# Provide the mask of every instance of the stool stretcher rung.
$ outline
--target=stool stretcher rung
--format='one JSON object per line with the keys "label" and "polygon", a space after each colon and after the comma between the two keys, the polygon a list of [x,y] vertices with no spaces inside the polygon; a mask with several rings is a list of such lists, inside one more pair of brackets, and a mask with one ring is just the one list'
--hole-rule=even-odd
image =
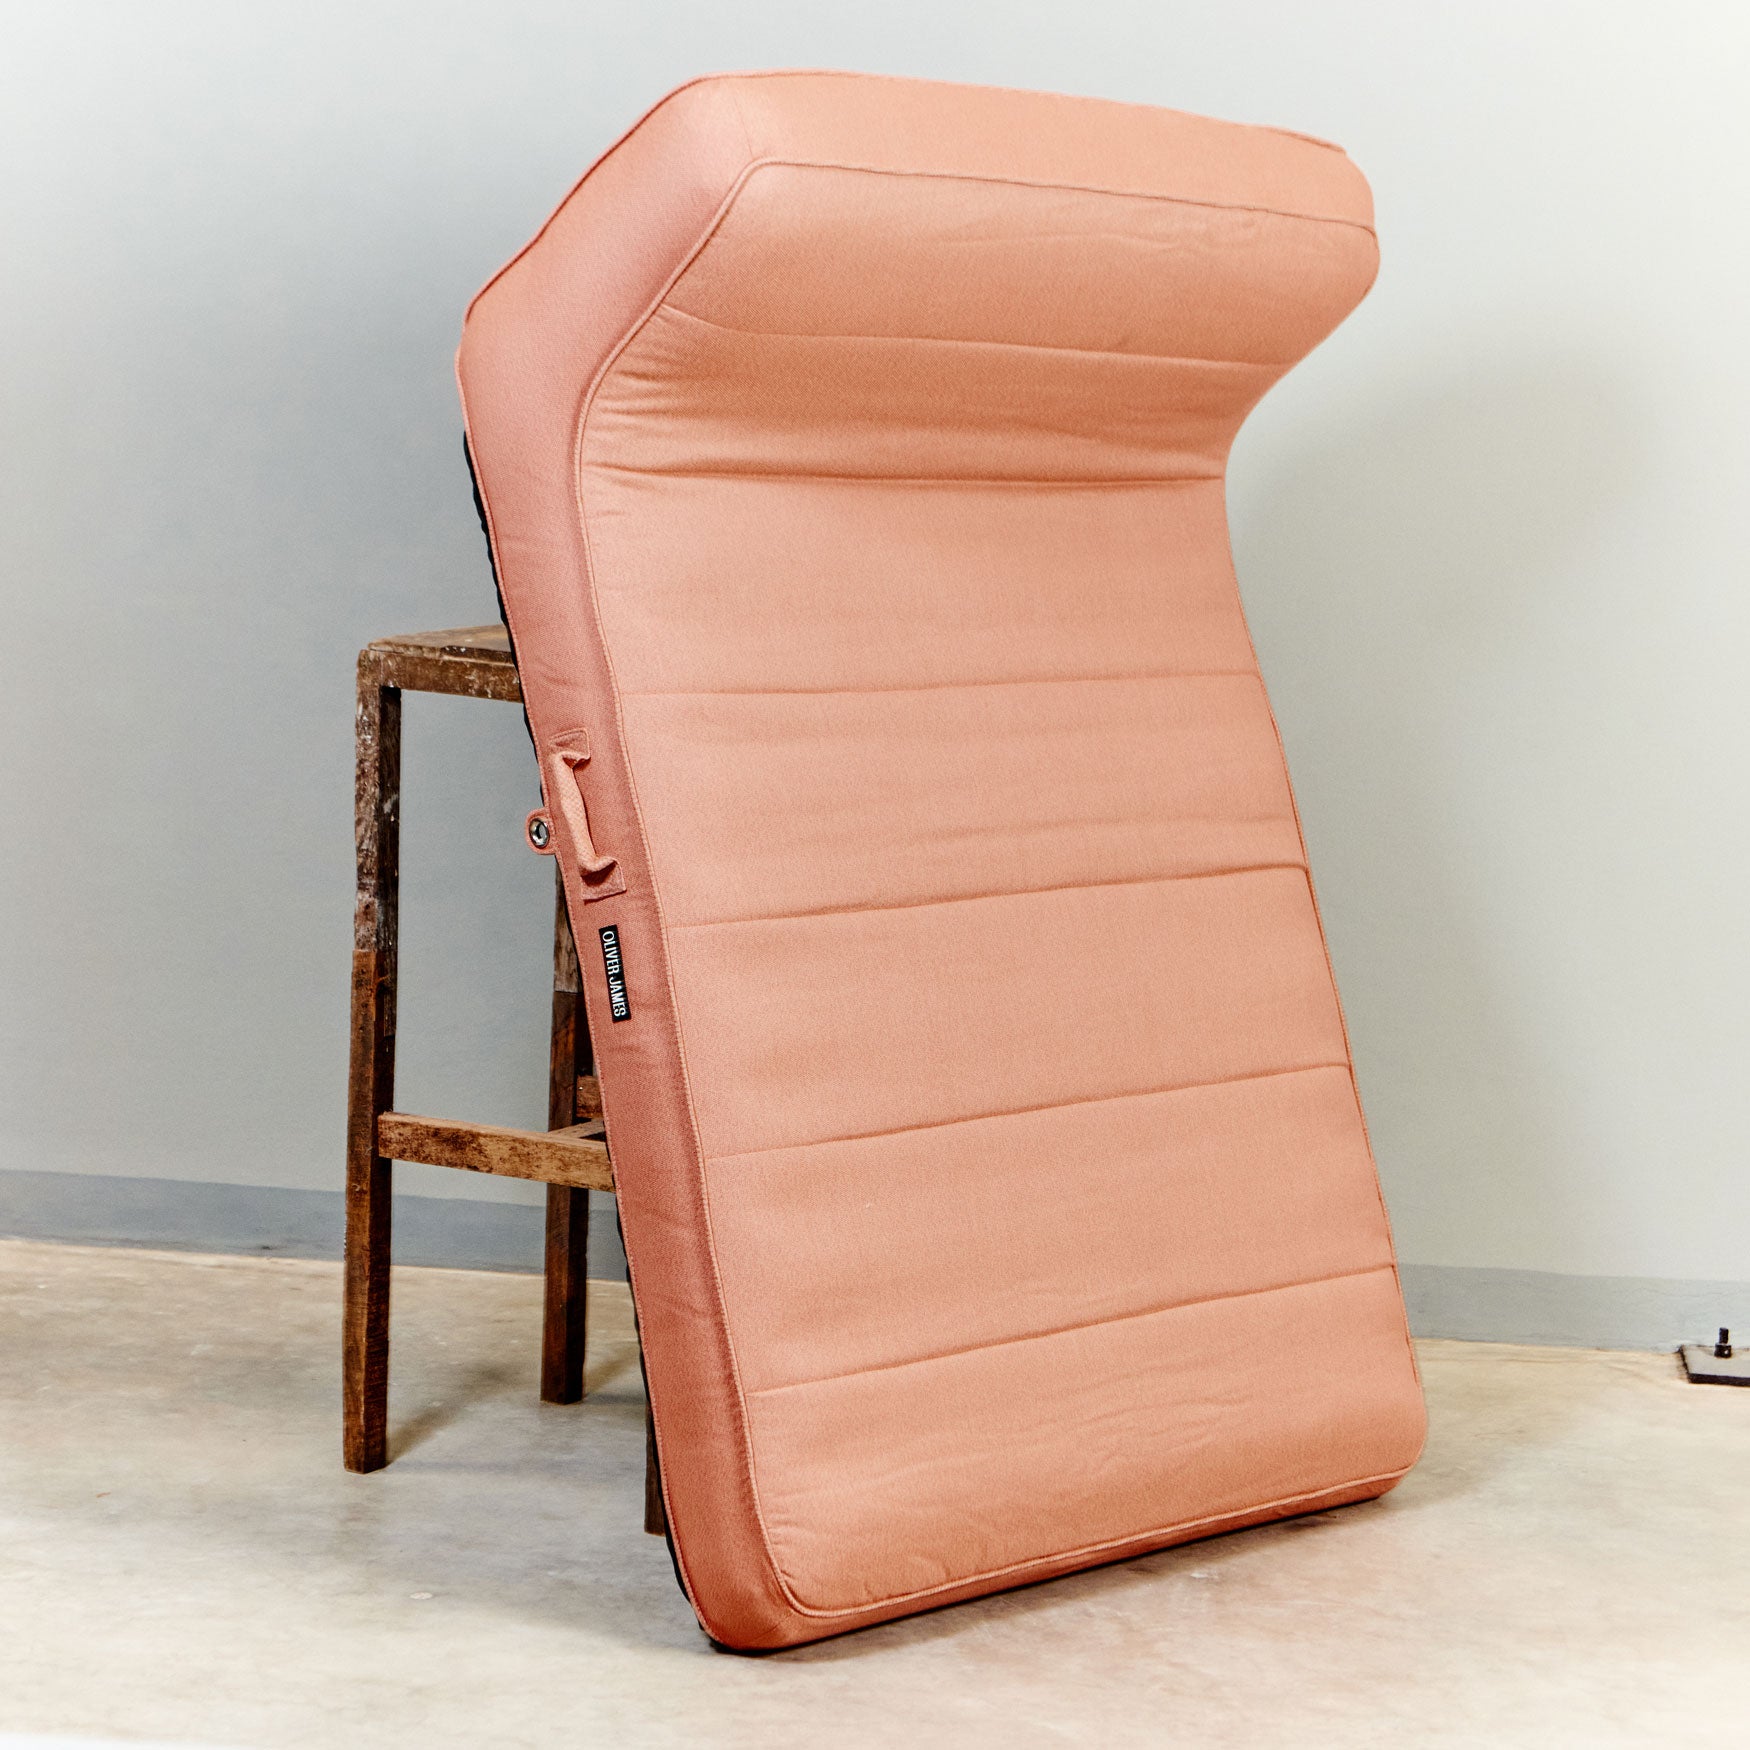
{"label": "stool stretcher rung", "polygon": [[377,1153],[386,1159],[438,1165],[553,1184],[612,1192],[614,1185],[604,1132],[599,1121],[539,1132],[385,1111],[377,1120]]}

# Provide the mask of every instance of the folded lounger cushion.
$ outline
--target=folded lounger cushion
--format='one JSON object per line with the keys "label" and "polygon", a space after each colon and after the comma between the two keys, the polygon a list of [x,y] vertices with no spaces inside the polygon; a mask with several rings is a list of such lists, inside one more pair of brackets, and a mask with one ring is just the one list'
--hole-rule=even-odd
{"label": "folded lounger cushion", "polygon": [[1415,1461],[1424,1420],[1390,1244],[1280,748],[1237,597],[1224,517],[1224,460],[1244,415],[1365,293],[1377,264],[1368,187],[1340,150],[1293,134],[1096,101],[842,74],[709,78],[671,94],[602,159],[469,311],[459,363],[470,440],[579,944],[678,1571],[707,1632],[734,1648],[783,1646],[1224,1529],[1382,1494]]}

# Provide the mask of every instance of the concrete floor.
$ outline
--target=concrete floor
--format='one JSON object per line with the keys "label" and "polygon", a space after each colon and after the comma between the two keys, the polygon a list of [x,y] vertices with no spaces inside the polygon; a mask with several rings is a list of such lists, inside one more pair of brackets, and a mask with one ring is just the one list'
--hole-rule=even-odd
{"label": "concrete floor", "polygon": [[1750,1746],[1750,1393],[1681,1384],[1671,1357],[1435,1342],[1421,1345],[1434,1431],[1422,1466],[1386,1500],[1215,1540],[784,1654],[745,1660],[710,1651],[674,1583],[663,1544],[641,1534],[642,1401],[624,1289],[598,1285],[588,1404],[561,1409],[536,1402],[537,1279],[424,1269],[397,1272],[393,1466],[365,1479],[339,1469],[336,1269],[329,1265],[1,1243],[0,1262],[0,1732],[267,1750],[271,1747],[787,1746],[907,1746],[1470,1747],[1594,1750]]}

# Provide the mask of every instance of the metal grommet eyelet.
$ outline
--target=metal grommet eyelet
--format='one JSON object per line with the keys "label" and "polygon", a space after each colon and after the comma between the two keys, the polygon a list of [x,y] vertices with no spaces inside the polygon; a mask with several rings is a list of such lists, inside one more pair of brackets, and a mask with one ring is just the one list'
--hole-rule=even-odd
{"label": "metal grommet eyelet", "polygon": [[544,810],[536,810],[529,815],[525,825],[526,840],[532,849],[541,854],[548,854],[551,845],[552,833],[550,820]]}

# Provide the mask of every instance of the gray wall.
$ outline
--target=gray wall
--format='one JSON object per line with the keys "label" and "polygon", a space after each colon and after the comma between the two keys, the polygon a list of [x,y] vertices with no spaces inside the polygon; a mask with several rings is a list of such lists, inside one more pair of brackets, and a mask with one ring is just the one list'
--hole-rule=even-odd
{"label": "gray wall", "polygon": [[[1291,756],[1391,1208],[1427,1319],[1470,1334],[1550,1334],[1525,1295],[1570,1306],[1579,1338],[1666,1340],[1665,1323],[1749,1312],[1750,1214],[1739,1169],[1750,1124],[1746,982],[1746,429],[1743,14],[1720,5],[1331,3],[739,5],[200,4],[12,7],[0,96],[5,740],[0,772],[0,1150],[13,1226],[77,1203],[93,1229],[147,1225],[141,1191],[46,1176],[111,1175],[331,1194],[339,1182],[350,892],[350,667],[358,645],[381,632],[486,620],[495,610],[462,465],[450,356],[464,302],[598,152],[665,88],[702,69],[785,64],[846,66],[1086,92],[1292,126],[1343,141],[1375,182],[1386,268],[1363,310],[1259,411],[1233,460],[1234,544]],[[535,778],[514,708],[416,698],[408,703],[402,1103],[530,1123],[542,1114],[549,871],[517,844]],[[414,1192],[527,1205],[530,1188],[408,1168]],[[183,1191],[175,1226],[225,1202]]]}

